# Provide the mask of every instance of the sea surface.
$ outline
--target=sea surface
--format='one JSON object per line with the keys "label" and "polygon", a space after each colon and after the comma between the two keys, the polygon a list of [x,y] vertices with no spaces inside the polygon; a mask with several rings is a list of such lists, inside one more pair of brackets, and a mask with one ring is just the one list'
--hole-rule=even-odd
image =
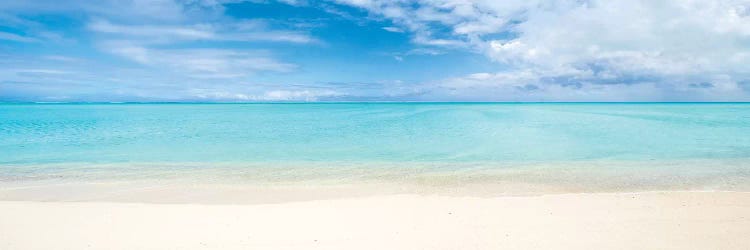
{"label": "sea surface", "polygon": [[316,103],[190,104],[149,104],[133,103],[111,104],[9,104],[0,104],[0,183],[18,183],[29,181],[125,181],[139,179],[189,179],[196,182],[264,183],[278,181],[307,181],[324,180],[328,182],[391,181],[430,185],[467,185],[477,183],[554,184],[576,190],[588,190],[592,186],[611,189],[636,190],[671,189],[750,190],[750,104],[746,103]]}

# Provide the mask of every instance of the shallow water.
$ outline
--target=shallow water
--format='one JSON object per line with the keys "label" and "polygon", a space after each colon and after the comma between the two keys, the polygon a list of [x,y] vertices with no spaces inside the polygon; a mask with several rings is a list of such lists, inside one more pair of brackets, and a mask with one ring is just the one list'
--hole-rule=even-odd
{"label": "shallow water", "polygon": [[[0,104],[0,182],[13,182],[45,179],[64,180],[131,180],[147,178],[246,183],[325,180],[331,182],[396,181],[434,185],[509,182],[524,182],[621,187],[626,190],[659,189],[664,186],[733,189],[747,185],[750,168],[750,104],[643,103],[637,104],[598,103],[546,103],[542,104],[470,103],[343,103],[339,104]],[[596,181],[591,178],[607,178],[611,181]]]}

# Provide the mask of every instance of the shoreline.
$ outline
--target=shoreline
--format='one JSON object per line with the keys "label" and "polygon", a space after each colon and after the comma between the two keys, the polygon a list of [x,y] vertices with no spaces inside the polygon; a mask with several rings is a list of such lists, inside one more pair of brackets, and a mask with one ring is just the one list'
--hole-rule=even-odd
{"label": "shoreline", "polygon": [[2,169],[0,173],[0,249],[371,249],[746,249],[750,242],[750,173],[747,158],[714,160],[623,162],[612,161],[493,165],[478,163],[456,164],[316,164],[262,165],[191,163],[160,164],[156,163],[17,165]]}
{"label": "shoreline", "polygon": [[568,195],[604,195],[611,194],[618,195],[662,193],[729,193],[750,194],[750,190],[741,188],[727,189],[718,189],[705,186],[631,189],[622,190],[600,189],[585,186],[581,188],[540,183],[513,182],[489,184],[463,184],[427,185],[420,183],[406,183],[376,182],[353,184],[320,183],[250,184],[220,184],[140,181],[138,182],[82,182],[42,183],[32,184],[25,182],[12,184],[0,182],[0,201],[57,202],[104,202],[158,204],[266,204],[289,203],[322,200],[336,200],[398,195],[439,196],[443,197],[466,198],[538,197]]}
{"label": "shoreline", "polygon": [[193,163],[142,163],[86,164],[82,163],[0,166],[0,200],[53,201],[102,201],[168,203],[191,203],[195,202],[227,204],[253,204],[405,194],[482,197],[513,196],[535,196],[549,194],[592,193],[617,193],[687,191],[727,191],[750,192],[750,162],[747,158],[718,160],[648,161],[594,161],[547,163],[507,163],[503,166],[484,163],[386,163],[289,163],[282,165],[255,163],[239,164]]}
{"label": "shoreline", "polygon": [[0,249],[11,249],[281,249],[555,249],[745,249],[750,243],[746,235],[750,234],[750,192],[671,191],[661,192],[575,194],[555,194],[536,196],[464,197],[437,195],[400,194],[262,204],[166,204],[89,201],[77,202],[0,201]]}

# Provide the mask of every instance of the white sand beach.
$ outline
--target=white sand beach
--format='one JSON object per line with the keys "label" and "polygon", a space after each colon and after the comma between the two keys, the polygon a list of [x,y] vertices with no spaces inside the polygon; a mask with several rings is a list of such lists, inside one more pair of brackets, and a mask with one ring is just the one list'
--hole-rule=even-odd
{"label": "white sand beach", "polygon": [[566,194],[537,196],[469,197],[407,194],[387,195],[260,204],[163,204],[101,201],[74,202],[0,201],[0,249],[308,249],[746,249],[750,247],[750,192],[647,192],[641,193]]}
{"label": "white sand beach", "polygon": [[750,250],[750,0],[97,0],[0,0],[0,250],[595,250]]}

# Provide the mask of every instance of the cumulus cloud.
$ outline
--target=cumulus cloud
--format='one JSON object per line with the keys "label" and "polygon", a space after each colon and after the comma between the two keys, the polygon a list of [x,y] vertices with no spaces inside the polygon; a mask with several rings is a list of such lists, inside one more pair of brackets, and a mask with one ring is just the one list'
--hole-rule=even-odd
{"label": "cumulus cloud", "polygon": [[[486,88],[502,89],[510,85],[506,92],[511,95],[518,90],[532,90],[536,92],[550,92],[550,99],[554,95],[583,94],[582,99],[601,96],[603,91],[619,91],[624,98],[630,96],[623,89],[632,89],[642,93],[643,97],[664,99],[685,97],[690,98],[715,97],[748,98],[735,92],[743,90],[743,82],[750,78],[750,2],[742,0],[688,1],[565,0],[561,1],[536,0],[487,1],[479,0],[391,1],[379,0],[338,0],[342,4],[352,5],[388,19],[413,33],[413,43],[436,46],[463,46],[472,51],[483,54],[501,65],[499,72],[471,75],[443,81],[441,85],[459,94],[461,89]],[[701,92],[696,92],[695,86],[700,86]],[[616,87],[606,85],[624,85]]]}
{"label": "cumulus cloud", "polygon": [[[0,85],[3,96],[39,93],[51,99],[80,98],[124,98],[131,97],[160,100],[196,99],[201,100],[393,100],[544,101],[639,101],[680,100],[750,101],[750,0],[669,0],[665,1],[627,0],[349,0],[308,1],[302,0],[249,0],[254,3],[283,3],[315,13],[310,7],[332,16],[315,17],[321,26],[295,25],[281,19],[231,16],[227,9],[243,0],[106,0],[100,1],[66,0],[64,4],[50,0],[0,0],[0,39],[11,55],[15,46],[51,46],[50,41],[69,42],[79,49],[90,50],[73,57],[60,50],[38,57],[0,55]],[[416,82],[379,82],[378,75],[344,76],[348,83],[331,82],[330,76],[308,72],[302,77],[256,79],[269,74],[285,76],[305,71],[304,65],[322,62],[317,60],[363,60],[355,57],[337,58],[321,49],[324,59],[294,56],[303,45],[334,50],[325,43],[325,38],[311,35],[348,34],[346,30],[332,29],[316,33],[312,27],[324,27],[326,21],[349,22],[408,37],[406,44],[389,47],[401,51],[372,53],[388,57],[394,63],[408,67],[414,57],[467,55],[488,58],[488,66],[443,79],[429,79]],[[63,28],[37,17],[60,17],[71,25]],[[428,70],[441,71],[442,64]],[[336,42],[345,41],[348,37],[340,36]],[[347,25],[331,25],[338,29]]]}

